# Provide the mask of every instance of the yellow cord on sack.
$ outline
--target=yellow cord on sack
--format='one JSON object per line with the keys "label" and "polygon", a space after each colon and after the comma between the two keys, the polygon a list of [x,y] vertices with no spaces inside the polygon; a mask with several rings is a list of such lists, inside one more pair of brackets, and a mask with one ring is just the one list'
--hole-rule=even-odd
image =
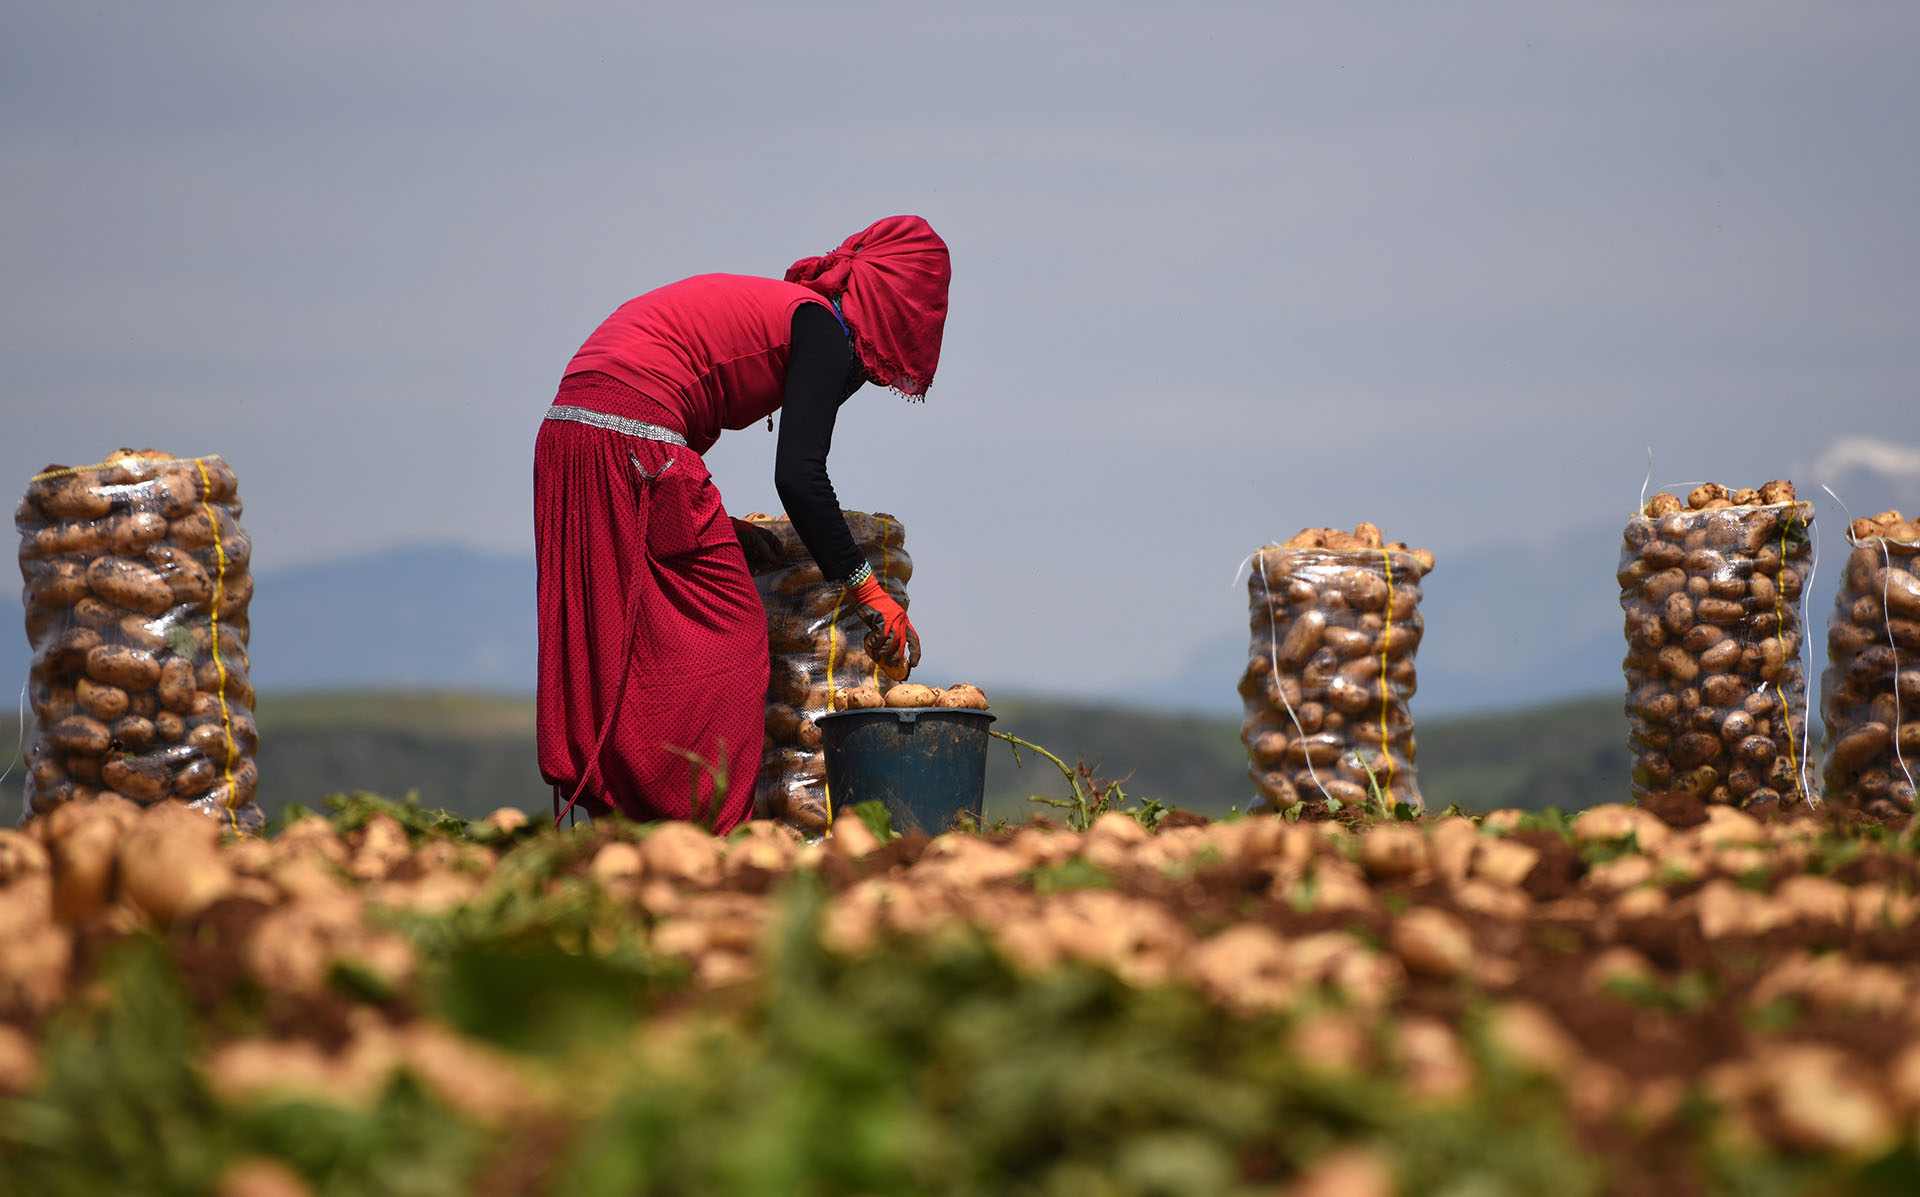
{"label": "yellow cord on sack", "polygon": [[187,459],[168,457],[129,457],[113,462],[102,462],[89,465],[56,468],[47,470],[32,476],[31,481],[72,476],[78,474],[125,464],[130,461],[148,462],[177,465],[190,463],[200,467],[204,480],[205,476],[204,459],[199,457]]}
{"label": "yellow cord on sack", "polygon": [[1382,552],[1388,589],[1385,610],[1385,624],[1383,628],[1381,656],[1381,711],[1380,720],[1382,755],[1386,762],[1387,779],[1390,785],[1394,772],[1394,763],[1390,748],[1388,719],[1391,694],[1388,679],[1388,659],[1393,623],[1393,571],[1390,552],[1383,546]]}
{"label": "yellow cord on sack", "polygon": [[[878,579],[883,583],[887,579],[890,566],[890,555],[887,548],[887,529],[892,521],[876,514],[875,518],[880,527],[879,538],[882,559]],[[877,688],[882,688],[881,679],[882,672],[877,661],[873,665],[873,682]]]}
{"label": "yellow cord on sack", "polygon": [[218,673],[222,727],[226,742],[226,752],[223,767],[227,793],[226,810],[232,830],[240,830],[237,815],[237,791],[234,784],[232,765],[238,750],[233,738],[231,719],[226,690],[227,674],[220,650],[219,612],[224,599],[224,581],[226,558],[218,519],[209,496],[213,488],[203,460],[195,457],[194,462],[200,474],[203,486],[202,504],[212,529],[216,561],[215,591],[210,608],[210,650]]}
{"label": "yellow cord on sack", "polygon": [[[828,634],[828,654],[827,675],[829,712],[836,710],[833,665],[841,643],[838,624],[845,595],[843,591],[837,598],[831,613]],[[833,810],[830,786],[823,777],[822,787],[829,829],[833,821]]]}
{"label": "yellow cord on sack", "polygon": [[[1781,642],[1783,659],[1780,677],[1775,678],[1775,688],[1781,704],[1782,718],[1786,725],[1785,739],[1790,766],[1794,769],[1795,786],[1801,798],[1811,803],[1811,799],[1807,793],[1794,746],[1794,735],[1790,707],[1781,680],[1786,674],[1785,652],[1783,594],[1784,587],[1776,574],[1775,595],[1776,638]],[[1787,567],[1788,537],[1794,517],[1790,513],[1781,523],[1780,566],[1782,573]]]}

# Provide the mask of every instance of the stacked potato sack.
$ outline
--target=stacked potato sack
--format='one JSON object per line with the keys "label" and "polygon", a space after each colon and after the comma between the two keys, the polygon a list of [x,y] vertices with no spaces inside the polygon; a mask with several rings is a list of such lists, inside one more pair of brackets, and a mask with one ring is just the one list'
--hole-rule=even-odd
{"label": "stacked potato sack", "polygon": [[[771,660],[767,700],[766,737],[755,801],[756,815],[782,821],[811,837],[826,833],[829,819],[824,760],[816,717],[835,708],[834,692],[869,685],[884,691],[893,679],[879,667],[866,648],[868,629],[837,583],[826,580],[787,520],[756,513],[744,518],[778,536],[783,552],[779,565],[755,576],[767,612]],[[856,543],[869,559],[876,579],[904,609],[908,604],[906,588],[913,566],[904,546],[904,527],[889,514],[844,513]]]}
{"label": "stacked potato sack", "polygon": [[1828,629],[1829,665],[1822,679],[1822,708],[1828,746],[1823,778],[1828,794],[1839,801],[1882,815],[1915,810],[1915,767],[1920,758],[1920,566],[1920,520],[1905,520],[1897,510],[1854,521],[1849,530],[1852,546]]}
{"label": "stacked potato sack", "polygon": [[1252,639],[1249,663],[1240,685],[1246,716],[1242,737],[1250,756],[1249,773],[1261,798],[1275,811],[1319,795],[1346,804],[1364,803],[1376,782],[1392,802],[1420,806],[1414,763],[1413,722],[1406,705],[1416,687],[1414,655],[1424,627],[1418,608],[1421,578],[1433,567],[1432,554],[1397,543],[1385,544],[1376,526],[1362,522],[1353,533],[1309,528],[1282,544],[1265,546],[1254,555],[1249,585]]}
{"label": "stacked potato sack", "polygon": [[1635,797],[1679,791],[1712,803],[1764,808],[1786,799],[1813,800],[1806,781],[1807,705],[1805,675],[1798,659],[1803,640],[1800,605],[1809,567],[1812,506],[1796,501],[1791,483],[1777,479],[1754,491],[1707,484],[1693,490],[1684,504],[1674,494],[1658,493],[1626,524],[1618,575],[1628,651],[1624,660]]}
{"label": "stacked potato sack", "polygon": [[236,521],[241,509],[234,472],[217,456],[181,460],[154,450],[121,449],[96,467],[50,467],[32,480],[16,511],[28,635],[34,652],[29,682],[36,727],[28,743],[27,817],[73,802],[118,794],[142,805],[177,799],[241,827],[257,829],[263,820],[255,801],[257,736],[247,657],[250,542]]}

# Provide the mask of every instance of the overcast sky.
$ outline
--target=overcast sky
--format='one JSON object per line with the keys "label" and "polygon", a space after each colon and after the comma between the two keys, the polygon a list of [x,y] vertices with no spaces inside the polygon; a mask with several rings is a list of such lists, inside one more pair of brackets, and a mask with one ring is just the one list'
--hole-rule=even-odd
{"label": "overcast sky", "polygon": [[[1920,476],[1920,6],[1912,3],[1614,2],[723,4],[546,3],[104,4],[10,4],[0,22],[0,403],[0,475],[20,486],[43,464],[92,462],[120,444],[224,454],[238,470],[261,571],[429,539],[529,554],[532,438],[569,355],[606,312],[652,286],[705,270],[773,274],[890,212],[924,214],[952,246],[954,282],[942,367],[924,407],[869,388],[844,409],[830,467],[845,505],[899,515],[916,561],[913,613],[941,682],[977,675],[1084,693],[1167,673],[1245,616],[1233,569],[1256,546],[1304,527],[1375,521],[1392,537],[1446,553],[1625,518],[1654,452],[1654,486],[1714,479],[1739,487],[1809,468],[1839,438],[1867,437]],[[774,509],[771,436],[762,428],[727,435],[708,458],[731,510]]]}

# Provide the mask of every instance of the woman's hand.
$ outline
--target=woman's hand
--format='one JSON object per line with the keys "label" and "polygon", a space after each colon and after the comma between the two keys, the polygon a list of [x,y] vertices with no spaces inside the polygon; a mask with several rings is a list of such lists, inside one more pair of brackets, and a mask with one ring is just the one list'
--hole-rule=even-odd
{"label": "woman's hand", "polygon": [[908,671],[919,664],[921,654],[920,638],[902,607],[888,595],[877,579],[869,576],[851,590],[851,597],[864,608],[861,616],[879,637],[879,643],[869,648],[878,661],[903,663]]}

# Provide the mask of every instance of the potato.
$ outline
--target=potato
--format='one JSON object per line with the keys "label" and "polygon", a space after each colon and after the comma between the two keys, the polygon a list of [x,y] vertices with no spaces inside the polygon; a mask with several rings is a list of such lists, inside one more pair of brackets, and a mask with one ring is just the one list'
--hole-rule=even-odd
{"label": "potato", "polygon": [[160,661],[153,653],[117,645],[102,644],[87,652],[84,669],[88,677],[133,692],[152,690],[161,678],[163,670]]}
{"label": "potato", "polygon": [[185,745],[207,755],[211,759],[224,761],[229,754],[230,734],[223,722],[206,722],[190,726],[181,741]]}
{"label": "potato", "polygon": [[988,700],[983,691],[971,684],[961,683],[947,688],[941,694],[935,705],[943,708],[985,710],[990,709]]}
{"label": "potato", "polygon": [[207,501],[215,505],[237,503],[237,476],[229,465],[217,454],[194,459],[200,468],[203,485],[202,490]]}
{"label": "potato", "polygon": [[203,799],[228,809],[236,809],[253,802],[257,791],[259,777],[257,764],[252,757],[242,757],[231,766],[230,777],[225,773]]}
{"label": "potato", "polygon": [[206,549],[238,537],[240,533],[237,525],[224,507],[217,505],[211,508],[196,508],[168,523],[165,539],[173,544],[192,549]]}
{"label": "potato", "polygon": [[258,752],[259,743],[257,723],[249,707],[234,707],[229,709],[226,722],[229,736],[240,752],[250,756]]}
{"label": "potato", "polygon": [[62,470],[50,475],[44,474],[34,480],[31,490],[36,505],[51,518],[61,520],[91,520],[107,515],[113,507],[113,496],[94,484],[95,479],[91,471]]}
{"label": "potato", "polygon": [[112,518],[105,528],[104,544],[115,553],[130,558],[138,556],[165,537],[169,529],[168,522],[155,512],[133,511]]}
{"label": "potato", "polygon": [[1300,670],[1319,649],[1328,624],[1328,617],[1324,611],[1316,609],[1304,613],[1290,622],[1280,642],[1277,659],[1282,668],[1292,671]]}
{"label": "potato", "polygon": [[214,763],[206,759],[199,759],[182,766],[172,779],[171,790],[173,795],[182,799],[196,798],[210,791],[220,776]]}
{"label": "potato", "polygon": [[40,563],[26,573],[25,605],[30,609],[46,607],[57,608],[71,607],[79,600],[89,594],[85,566],[72,560],[56,559]]}
{"label": "potato", "polygon": [[[767,575],[769,584],[775,594],[785,597],[798,597],[814,589],[830,586],[817,566],[810,559]],[[840,589],[837,585],[831,587],[837,597]]]}
{"label": "potato", "polygon": [[234,574],[245,571],[249,568],[251,559],[251,538],[245,534],[236,531],[232,536],[224,538],[215,545],[199,547],[194,550],[199,561],[215,576],[221,573]]}
{"label": "potato", "polygon": [[165,630],[170,626],[163,617],[158,619],[136,612],[130,612],[121,616],[113,626],[113,632],[124,645],[157,654],[168,646]]}
{"label": "potato", "polygon": [[797,709],[783,702],[769,702],[766,707],[764,723],[765,734],[770,741],[785,744],[796,743],[799,722],[802,717]]}
{"label": "potato", "polygon": [[188,730],[184,719],[179,713],[169,710],[162,710],[151,717],[156,738],[163,742],[176,742],[181,740]]}
{"label": "potato", "polygon": [[107,725],[90,716],[75,714],[67,716],[48,729],[47,738],[56,750],[73,755],[96,758],[106,755],[111,745],[111,735]]}
{"label": "potato", "polygon": [[160,806],[145,811],[121,837],[117,854],[121,898],[163,927],[203,908],[226,892],[233,879],[215,844],[221,832],[221,824],[184,808]]}
{"label": "potato", "polygon": [[104,460],[100,472],[103,482],[113,485],[122,485],[147,481],[160,470],[166,468],[165,463],[178,460],[171,454],[153,448],[137,449],[122,447],[114,451]]}
{"label": "potato", "polygon": [[79,711],[74,685],[62,682],[35,685],[31,699],[36,720],[43,726],[49,726]]}
{"label": "potato", "polygon": [[205,693],[225,694],[229,699],[249,706],[253,705],[253,692],[246,669],[235,662],[226,662],[210,658],[200,663],[196,670],[196,688]]}
{"label": "potato", "polygon": [[153,545],[144,552],[146,561],[166,583],[172,596],[169,606],[184,603],[203,607],[212,602],[215,591],[215,582],[201,562],[188,550],[169,545]]}
{"label": "potato", "polygon": [[253,593],[254,583],[252,575],[244,571],[229,573],[222,584],[218,598],[218,615],[221,620],[232,620],[244,615]]}
{"label": "potato", "polygon": [[163,577],[148,565],[130,558],[111,555],[97,558],[86,568],[87,584],[94,595],[125,608],[151,615],[161,614],[174,604],[172,591]]}
{"label": "potato", "polygon": [[[773,658],[770,667],[768,699],[801,709],[807,706],[809,693],[814,685],[811,669],[803,659],[782,656]],[[188,675],[190,687],[195,684],[190,666]]]}
{"label": "potato", "polygon": [[888,707],[914,708],[933,706],[938,696],[936,691],[926,686],[912,683],[898,683],[886,690],[884,696],[884,705]]}
{"label": "potato", "polygon": [[103,642],[98,630],[84,627],[73,627],[59,634],[40,653],[41,664],[49,677],[63,678],[79,674],[84,667],[86,654]]}
{"label": "potato", "polygon": [[1920,618],[1920,577],[1904,569],[1895,567],[1880,571],[1877,579],[1881,585],[1883,600],[1889,613],[1909,618]]}
{"label": "potato", "polygon": [[156,740],[155,725],[151,719],[135,714],[128,714],[114,721],[109,728],[112,748],[133,752],[140,752],[152,746]]}
{"label": "potato", "polygon": [[196,721],[219,720],[223,717],[222,702],[219,695],[195,690],[184,715],[190,723]]}
{"label": "potato", "polygon": [[[73,555],[89,558],[104,552],[111,544],[110,533],[113,521],[107,518],[57,523],[40,528],[33,536],[31,544],[31,555],[38,557]],[[23,557],[28,555],[27,547],[23,542]]]}
{"label": "potato", "polygon": [[116,604],[90,594],[76,601],[72,609],[72,617],[78,624],[104,632],[116,626],[125,613],[125,609]]}
{"label": "potato", "polygon": [[157,757],[144,754],[130,755],[108,759],[101,767],[102,780],[107,785],[137,802],[150,803],[172,795],[172,771]]}
{"label": "potato", "polygon": [[141,488],[144,503],[170,521],[189,515],[201,506],[199,481],[194,474],[180,469],[168,469],[158,473]]}
{"label": "potato", "polygon": [[95,719],[109,724],[128,712],[129,696],[125,690],[107,683],[97,682],[90,677],[82,676],[76,683],[75,692],[79,706]]}
{"label": "potato", "polygon": [[837,710],[877,709],[887,705],[883,696],[877,687],[870,685],[861,686],[835,691],[833,707]]}

